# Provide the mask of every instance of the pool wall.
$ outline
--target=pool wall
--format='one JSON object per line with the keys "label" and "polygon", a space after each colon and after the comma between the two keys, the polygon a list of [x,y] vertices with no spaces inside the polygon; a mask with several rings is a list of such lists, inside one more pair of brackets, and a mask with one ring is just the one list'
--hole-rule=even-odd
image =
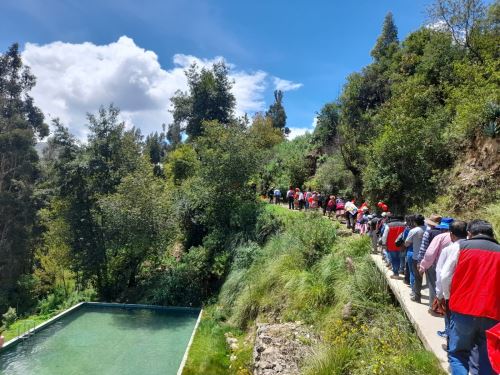
{"label": "pool wall", "polygon": [[[196,312],[198,313],[198,317],[182,360],[178,370],[177,375],[181,375],[187,359],[189,351],[202,315],[202,309],[186,307],[172,307],[151,305],[137,304],[104,303],[97,302],[81,302],[62,312],[37,326],[28,332],[31,334],[35,334],[51,325],[66,316],[86,306],[107,308],[144,309],[162,311],[177,311]],[[9,349],[22,342],[26,332],[23,332],[21,335],[14,338],[9,341],[0,349],[0,353]]]}

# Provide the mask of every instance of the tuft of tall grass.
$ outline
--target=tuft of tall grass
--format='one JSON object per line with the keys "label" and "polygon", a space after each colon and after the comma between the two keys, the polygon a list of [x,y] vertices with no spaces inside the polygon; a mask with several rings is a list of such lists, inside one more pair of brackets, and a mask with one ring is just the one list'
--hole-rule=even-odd
{"label": "tuft of tall grass", "polygon": [[356,358],[357,354],[356,349],[346,344],[342,344],[340,345],[321,348],[309,361],[303,371],[304,375],[347,375],[351,374],[350,368],[352,361]]}

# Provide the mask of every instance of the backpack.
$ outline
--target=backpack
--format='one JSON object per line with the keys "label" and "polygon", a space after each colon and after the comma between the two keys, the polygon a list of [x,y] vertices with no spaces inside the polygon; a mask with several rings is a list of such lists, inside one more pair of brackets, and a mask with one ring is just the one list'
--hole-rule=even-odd
{"label": "backpack", "polygon": [[329,200],[327,204],[328,209],[329,208],[333,208],[334,204],[333,200]]}

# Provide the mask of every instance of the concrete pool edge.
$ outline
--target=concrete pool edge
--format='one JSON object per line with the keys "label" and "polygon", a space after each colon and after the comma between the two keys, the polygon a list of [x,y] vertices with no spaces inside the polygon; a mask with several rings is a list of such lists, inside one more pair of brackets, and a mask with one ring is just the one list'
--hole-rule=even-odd
{"label": "concrete pool edge", "polygon": [[203,309],[200,310],[200,311],[192,333],[180,365],[178,370],[177,375],[182,375],[183,370],[187,361],[188,355],[189,355],[189,351],[194,340],[195,335],[200,322],[202,317]]}
{"label": "concrete pool edge", "polygon": [[[189,342],[188,347],[185,353],[185,357],[189,348],[197,328],[201,316],[202,308],[167,306],[136,304],[108,303],[95,302],[81,302],[61,312],[48,320],[41,323],[31,330],[24,332],[5,343],[0,349],[0,353],[4,352],[23,341],[26,333],[30,333],[35,334],[56,322],[66,316],[85,306],[98,307],[102,307],[138,309],[145,309],[161,311],[175,311],[198,312],[198,318],[192,333],[191,339]],[[184,365],[182,361],[180,365]]]}
{"label": "concrete pool edge", "polygon": [[65,316],[81,308],[87,302],[81,302],[65,310],[51,318],[43,322],[32,329],[25,332],[23,332],[19,335],[8,341],[0,348],[0,353],[1,353],[16,345],[23,340],[23,337],[25,337],[26,333],[36,333],[47,327],[51,325]]}

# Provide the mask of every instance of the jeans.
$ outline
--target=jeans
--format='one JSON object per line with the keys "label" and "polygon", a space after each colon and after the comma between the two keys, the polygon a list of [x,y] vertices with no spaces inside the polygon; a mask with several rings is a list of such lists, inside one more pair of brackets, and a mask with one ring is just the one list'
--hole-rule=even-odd
{"label": "jeans", "polygon": [[433,302],[436,295],[436,268],[433,264],[430,268],[425,271],[429,292],[429,307],[432,307]]}
{"label": "jeans", "polygon": [[420,301],[421,297],[422,282],[423,280],[422,275],[420,275],[418,268],[418,263],[419,263],[416,259],[412,259],[412,269],[414,277],[414,283],[413,290],[415,297],[416,300]]}
{"label": "jeans", "polygon": [[478,362],[478,375],[493,375],[494,373],[488,358],[485,332],[500,322],[487,318],[475,317],[468,315],[457,313],[452,311],[450,316],[449,327],[449,346],[448,357],[452,375],[467,375],[469,372],[471,353],[476,345],[477,346]]}
{"label": "jeans", "polygon": [[410,286],[413,288],[415,281],[415,277],[413,271],[412,261],[413,257],[413,251],[409,251],[409,249],[406,254],[406,258],[407,268],[409,274],[409,278]]}
{"label": "jeans", "polygon": [[400,273],[405,274],[406,256],[406,249],[400,251],[400,267],[399,271]]}
{"label": "jeans", "polygon": [[387,251],[388,256],[392,265],[392,269],[394,274],[397,276],[399,275],[400,261],[400,251]]}
{"label": "jeans", "polygon": [[292,197],[288,197],[288,203],[289,209],[292,209],[293,211],[294,207],[294,198]]}
{"label": "jeans", "polygon": [[371,230],[369,233],[370,238],[371,236],[372,251],[375,253],[377,253],[378,242],[378,238],[377,234],[375,230]]}

